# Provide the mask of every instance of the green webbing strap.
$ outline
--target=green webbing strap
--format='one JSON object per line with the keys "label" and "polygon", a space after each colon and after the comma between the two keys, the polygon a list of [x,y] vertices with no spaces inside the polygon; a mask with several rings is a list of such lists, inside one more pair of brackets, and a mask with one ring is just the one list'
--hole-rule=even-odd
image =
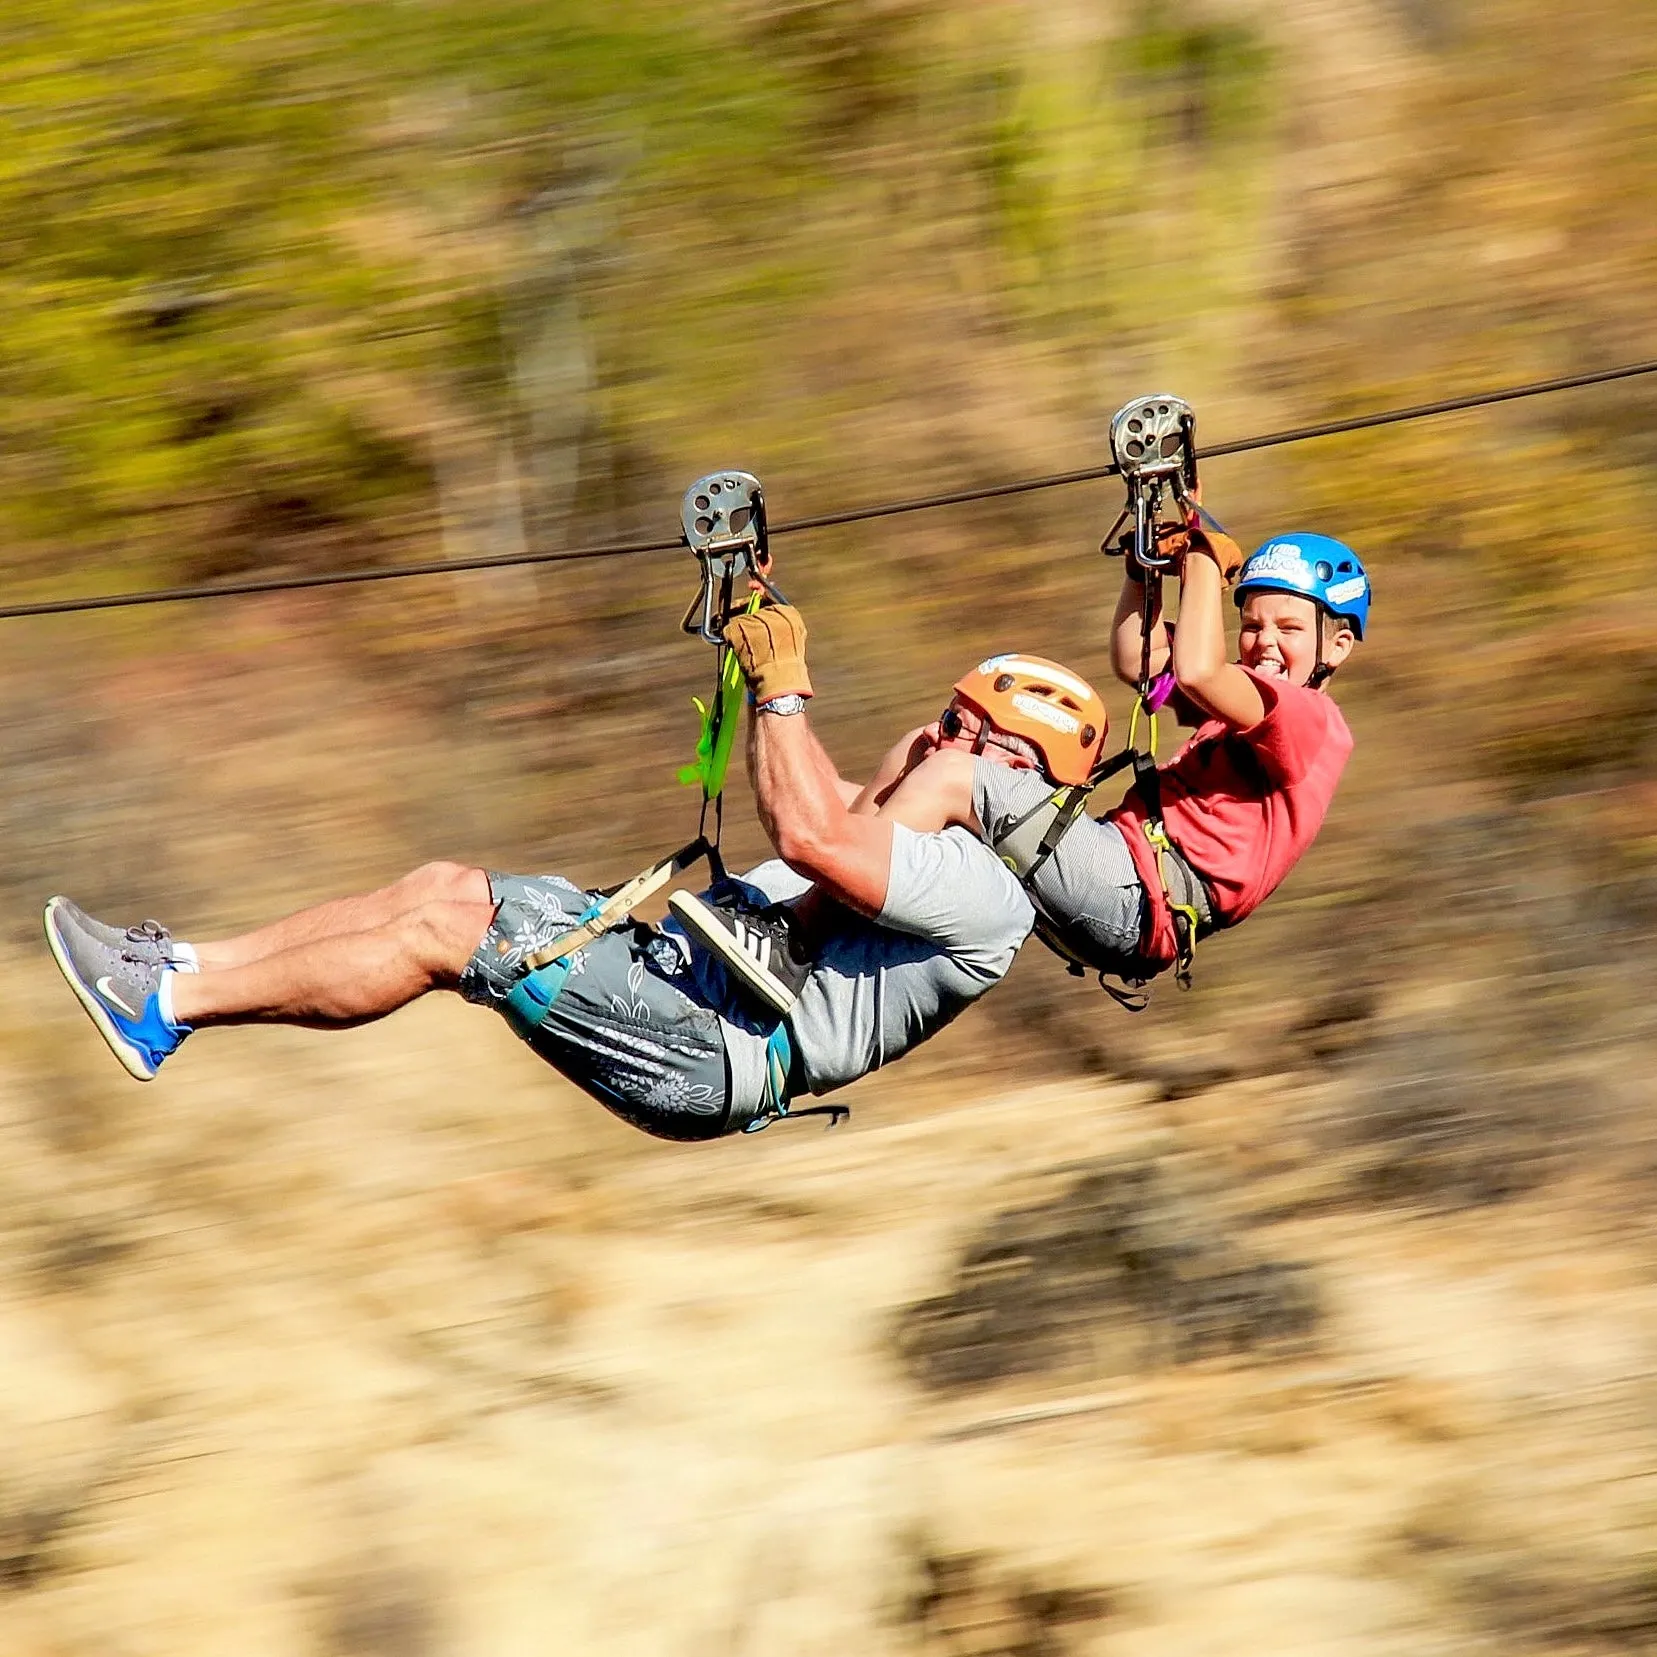
{"label": "green webbing strap", "polygon": [[[705,802],[717,798],[722,791],[739,721],[744,689],[743,676],[735,655],[728,647],[722,647],[718,685],[712,703],[704,704],[700,698],[692,697],[702,721],[694,761],[678,770],[677,777],[680,784],[701,786]],[[753,614],[759,607],[763,594],[757,591],[747,601],[746,613]]]}
{"label": "green webbing strap", "polygon": [[[1147,707],[1143,691],[1137,696],[1131,713],[1127,747],[1129,752],[1145,752],[1154,760],[1158,747],[1158,727],[1157,712]],[[1137,737],[1142,715],[1146,721],[1149,746],[1144,750],[1139,750]]]}
{"label": "green webbing strap", "polygon": [[1154,852],[1159,878],[1169,910],[1176,941],[1175,979],[1182,989],[1191,988],[1191,971],[1200,922],[1199,914],[1194,904],[1177,902],[1168,878],[1168,857],[1175,849],[1168,837],[1159,812],[1143,825],[1143,831]]}
{"label": "green webbing strap", "polygon": [[[1191,972],[1200,924],[1199,914],[1194,904],[1177,901],[1168,876],[1168,858],[1177,851],[1167,834],[1163,817],[1160,776],[1155,764],[1157,740],[1156,714],[1147,710],[1150,744],[1148,751],[1134,751],[1135,781],[1146,808],[1147,820],[1142,826],[1145,837],[1153,850],[1160,885],[1169,910],[1176,943],[1175,980],[1183,990],[1191,988]],[[1143,700],[1142,696],[1136,703],[1130,729],[1130,745],[1136,732]]]}

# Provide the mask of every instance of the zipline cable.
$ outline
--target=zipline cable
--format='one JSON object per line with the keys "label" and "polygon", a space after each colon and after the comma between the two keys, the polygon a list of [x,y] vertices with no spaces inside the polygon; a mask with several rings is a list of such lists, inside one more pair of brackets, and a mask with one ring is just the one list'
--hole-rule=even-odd
{"label": "zipline cable", "polygon": [[[1657,369],[1657,359],[1579,375],[1538,382],[1306,426],[1199,448],[1199,459],[1209,459],[1285,445],[1654,373]],[[771,525],[771,535],[825,528],[945,506],[975,502],[1109,478],[1120,474],[1117,465],[1105,465],[994,485],[818,515]]]}
{"label": "zipline cable", "polygon": [[[0,621],[221,597],[257,595],[489,569],[554,564],[681,550],[682,539],[614,542],[552,552],[526,552],[342,571],[167,588],[0,607]],[[1657,359],[1597,371],[1513,386],[1239,439],[1199,449],[1201,459],[1216,458],[1365,430],[1657,373]],[[805,532],[1108,479],[1120,472],[1114,463],[992,485],[874,504],[771,524],[771,536]]]}
{"label": "zipline cable", "polygon": [[231,596],[261,594],[364,583],[412,577],[539,564],[575,562],[653,552],[683,550],[681,538],[597,545],[548,553],[519,553],[348,570],[317,575],[271,577],[232,582],[185,586],[67,600],[49,601],[0,608],[0,620],[125,608],[142,605]]}

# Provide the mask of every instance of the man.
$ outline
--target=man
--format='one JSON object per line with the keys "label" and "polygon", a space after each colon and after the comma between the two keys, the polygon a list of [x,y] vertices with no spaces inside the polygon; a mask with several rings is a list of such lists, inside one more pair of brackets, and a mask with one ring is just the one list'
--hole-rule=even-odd
{"label": "man", "polygon": [[[46,937],[61,971],[112,1050],[135,1078],[148,1081],[191,1031],[213,1025],[263,1022],[329,1028],[367,1023],[439,988],[501,1011],[543,1058],[627,1121],[662,1138],[693,1141],[764,1126],[805,1091],[823,1095],[898,1057],[937,1031],[1004,975],[1034,920],[1020,883],[974,835],[955,827],[929,835],[847,809],[859,791],[841,780],[809,724],[804,622],[780,606],[734,620],[728,635],[753,692],[749,759],[760,817],[781,860],[762,865],[746,878],[762,900],[786,900],[814,884],[836,900],[796,1006],[787,1020],[752,1015],[717,961],[675,927],[625,923],[543,972],[524,975],[523,960],[578,923],[595,896],[562,878],[503,875],[451,863],[430,863],[383,890],[323,904],[237,938],[188,946],[154,923],[119,933],[57,896],[45,908]],[[1029,764],[1011,736],[963,705],[950,741],[994,759]],[[882,768],[895,778],[906,764],[908,738]]]}

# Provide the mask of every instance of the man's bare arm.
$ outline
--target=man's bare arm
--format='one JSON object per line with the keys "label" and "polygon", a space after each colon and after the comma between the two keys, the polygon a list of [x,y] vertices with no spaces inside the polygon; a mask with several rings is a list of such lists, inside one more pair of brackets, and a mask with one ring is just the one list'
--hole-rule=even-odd
{"label": "man's bare arm", "polygon": [[785,716],[757,712],[750,722],[749,759],[757,809],[763,826],[779,857],[830,895],[865,914],[876,915],[883,908],[889,882],[894,834],[892,824],[877,817],[850,813],[838,786],[839,776],[804,714]]}

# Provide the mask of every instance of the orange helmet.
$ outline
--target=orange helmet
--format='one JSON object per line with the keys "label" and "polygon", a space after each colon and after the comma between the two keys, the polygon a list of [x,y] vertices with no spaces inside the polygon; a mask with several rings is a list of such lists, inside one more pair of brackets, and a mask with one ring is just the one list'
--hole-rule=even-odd
{"label": "orange helmet", "polygon": [[958,680],[953,690],[1001,730],[1029,741],[1041,754],[1052,780],[1066,784],[1085,783],[1102,753],[1108,727],[1108,715],[1102,699],[1089,683],[1055,662],[1038,656],[1008,653],[989,658]]}

